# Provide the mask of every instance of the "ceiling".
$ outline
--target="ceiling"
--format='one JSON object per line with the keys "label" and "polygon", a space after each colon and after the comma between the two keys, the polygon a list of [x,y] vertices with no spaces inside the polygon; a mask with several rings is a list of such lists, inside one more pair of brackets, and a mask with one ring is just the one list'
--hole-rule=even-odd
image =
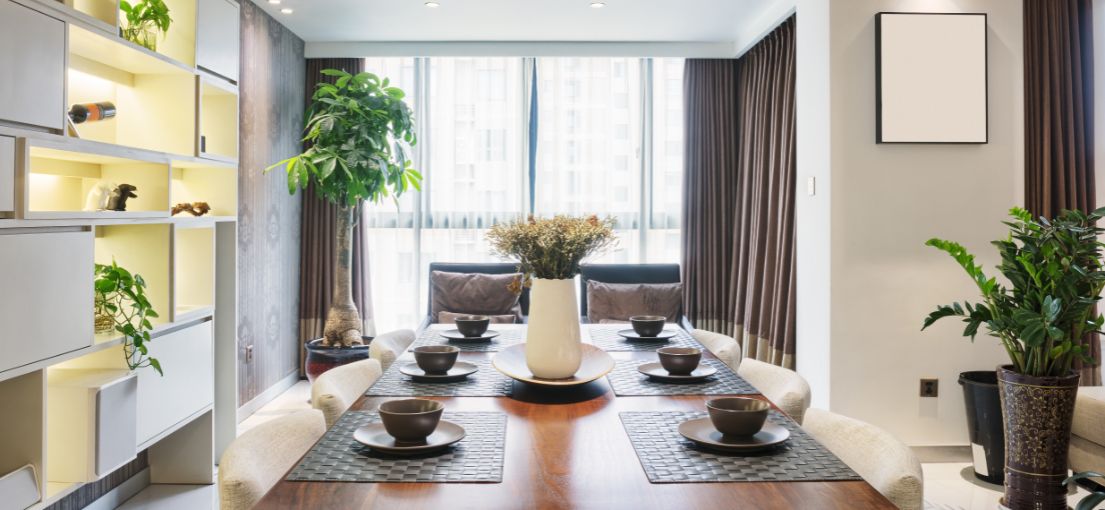
{"label": "ceiling", "polygon": [[[637,41],[666,42],[733,42],[739,27],[758,16],[779,0],[605,0],[605,7],[598,9],[590,7],[591,0],[438,0],[440,7],[426,8],[423,0],[281,0],[278,6],[268,0],[252,0],[307,42],[362,41],[426,42],[457,41],[485,42],[502,41],[626,42]],[[281,8],[292,8],[292,14],[280,13]]]}

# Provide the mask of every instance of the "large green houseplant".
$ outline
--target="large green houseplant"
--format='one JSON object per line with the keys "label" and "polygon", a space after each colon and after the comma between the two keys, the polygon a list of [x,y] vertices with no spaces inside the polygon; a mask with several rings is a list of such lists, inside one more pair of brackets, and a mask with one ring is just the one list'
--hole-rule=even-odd
{"label": "large green houseplant", "polygon": [[1012,509],[1066,509],[1065,491],[1061,483],[1067,472],[1067,453],[1078,375],[1072,368],[1076,360],[1093,361],[1082,341],[1088,334],[1099,334],[1105,318],[1095,309],[1105,282],[1099,237],[1105,230],[1096,225],[1105,214],[1105,207],[1088,214],[1069,210],[1053,219],[1034,218],[1025,209],[1012,208],[1007,238],[993,242],[1002,260],[997,267],[1005,282],[986,275],[970,253],[958,243],[933,238],[926,243],[951,255],[979,288],[982,300],[975,303],[965,302],[939,306],[925,319],[922,330],[945,317],[959,317],[966,324],[963,334],[973,339],[982,325],[990,335],[998,339],[1010,358],[1010,364],[997,369],[1006,442],[1005,471],[1005,505]]}
{"label": "large green houseplant", "polygon": [[333,297],[320,343],[323,347],[349,347],[363,344],[361,330],[363,322],[352,298],[351,256],[354,214],[357,205],[364,200],[379,202],[389,197],[396,197],[411,188],[420,189],[421,174],[412,168],[406,151],[416,143],[411,108],[403,101],[404,91],[371,73],[364,72],[354,75],[340,70],[328,69],[321,74],[334,78],[334,83],[320,83],[314,92],[307,116],[304,141],[308,147],[302,153],[272,165],[266,171],[283,165],[287,173],[289,193],[307,188],[312,184],[315,194],[338,207],[333,282]]}

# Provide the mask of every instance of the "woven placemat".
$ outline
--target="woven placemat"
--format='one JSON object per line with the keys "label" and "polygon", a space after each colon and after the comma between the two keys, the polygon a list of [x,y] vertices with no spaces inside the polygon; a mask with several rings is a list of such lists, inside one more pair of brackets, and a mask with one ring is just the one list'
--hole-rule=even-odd
{"label": "woven placemat", "polygon": [[505,440],[506,415],[499,412],[445,412],[442,418],[465,427],[466,437],[444,451],[416,457],[400,457],[378,454],[353,439],[354,430],[366,424],[379,421],[378,413],[355,411],[344,414],[288,475],[288,481],[362,482],[449,482],[492,483],[501,482]]}
{"label": "woven placemat", "polygon": [[477,365],[478,371],[460,381],[444,383],[414,382],[411,377],[401,373],[399,368],[413,361],[396,361],[389,368],[366,392],[366,396],[487,396],[494,397],[511,395],[512,379],[502,374],[492,366],[489,359],[464,359],[463,361]]}
{"label": "woven placemat", "polygon": [[645,363],[638,360],[622,360],[617,362],[615,368],[607,376],[616,396],[690,395],[742,395],[759,394],[760,392],[718,359],[703,359],[701,364],[713,367],[718,371],[703,382],[692,383],[688,382],[663,382],[654,380],[638,372],[637,367]]}
{"label": "woven placemat", "polygon": [[791,432],[790,438],[777,448],[763,452],[746,454],[729,454],[702,449],[679,434],[678,427],[683,421],[705,417],[705,412],[621,412],[620,417],[648,479],[653,483],[796,481],[817,481],[862,480],[859,476],[839,459],[802,430],[796,423],[773,410],[768,420],[783,425]]}
{"label": "woven placemat", "polygon": [[498,330],[492,325],[491,330],[500,332],[498,336],[486,342],[457,342],[451,341],[440,335],[444,330],[427,328],[421,332],[416,340],[411,345],[408,350],[412,350],[416,347],[427,345],[454,345],[464,352],[497,352],[508,346],[524,342],[525,338],[525,328],[511,328]]}
{"label": "woven placemat", "polygon": [[628,351],[653,351],[662,347],[693,347],[704,349],[689,333],[682,329],[675,329],[676,336],[665,341],[646,341],[636,340],[630,341],[619,335],[618,331],[632,328],[627,324],[621,327],[594,327],[585,329],[590,338],[589,342],[607,352]]}

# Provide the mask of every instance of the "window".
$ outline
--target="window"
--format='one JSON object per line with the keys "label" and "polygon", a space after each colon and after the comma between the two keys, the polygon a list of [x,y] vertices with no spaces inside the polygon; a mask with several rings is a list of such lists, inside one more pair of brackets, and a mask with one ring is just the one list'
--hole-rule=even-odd
{"label": "window", "polygon": [[[614,216],[619,243],[600,262],[678,262],[680,254],[679,223],[682,177],[682,60],[621,58],[367,58],[366,70],[387,78],[404,90],[415,115],[419,144],[412,153],[414,166],[424,174],[423,189],[384,203],[364,207],[376,332],[415,327],[426,313],[427,273],[430,261],[495,261],[484,236],[490,225],[532,214],[594,214]],[[538,111],[532,116],[529,101],[536,90]],[[530,151],[537,162],[531,176]],[[535,147],[530,147],[531,130],[536,134]]]}

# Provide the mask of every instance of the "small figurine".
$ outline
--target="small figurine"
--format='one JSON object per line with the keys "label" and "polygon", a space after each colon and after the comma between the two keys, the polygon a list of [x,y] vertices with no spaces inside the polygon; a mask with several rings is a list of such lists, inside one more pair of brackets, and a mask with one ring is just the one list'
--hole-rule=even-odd
{"label": "small figurine", "polygon": [[83,211],[101,211],[106,209],[113,190],[115,188],[115,184],[111,182],[99,181],[89,190]]}
{"label": "small figurine", "polygon": [[124,183],[119,185],[113,190],[107,203],[106,210],[115,211],[126,211],[126,203],[129,198],[139,198],[134,192],[138,187]]}
{"label": "small figurine", "polygon": [[188,203],[181,203],[172,207],[171,211],[171,215],[174,216],[182,212],[191,212],[192,204]]}
{"label": "small figurine", "polygon": [[197,217],[202,216],[210,212],[211,208],[206,202],[195,202],[193,203],[181,203],[176,205],[172,208],[171,213],[174,216],[182,212],[187,212]]}

